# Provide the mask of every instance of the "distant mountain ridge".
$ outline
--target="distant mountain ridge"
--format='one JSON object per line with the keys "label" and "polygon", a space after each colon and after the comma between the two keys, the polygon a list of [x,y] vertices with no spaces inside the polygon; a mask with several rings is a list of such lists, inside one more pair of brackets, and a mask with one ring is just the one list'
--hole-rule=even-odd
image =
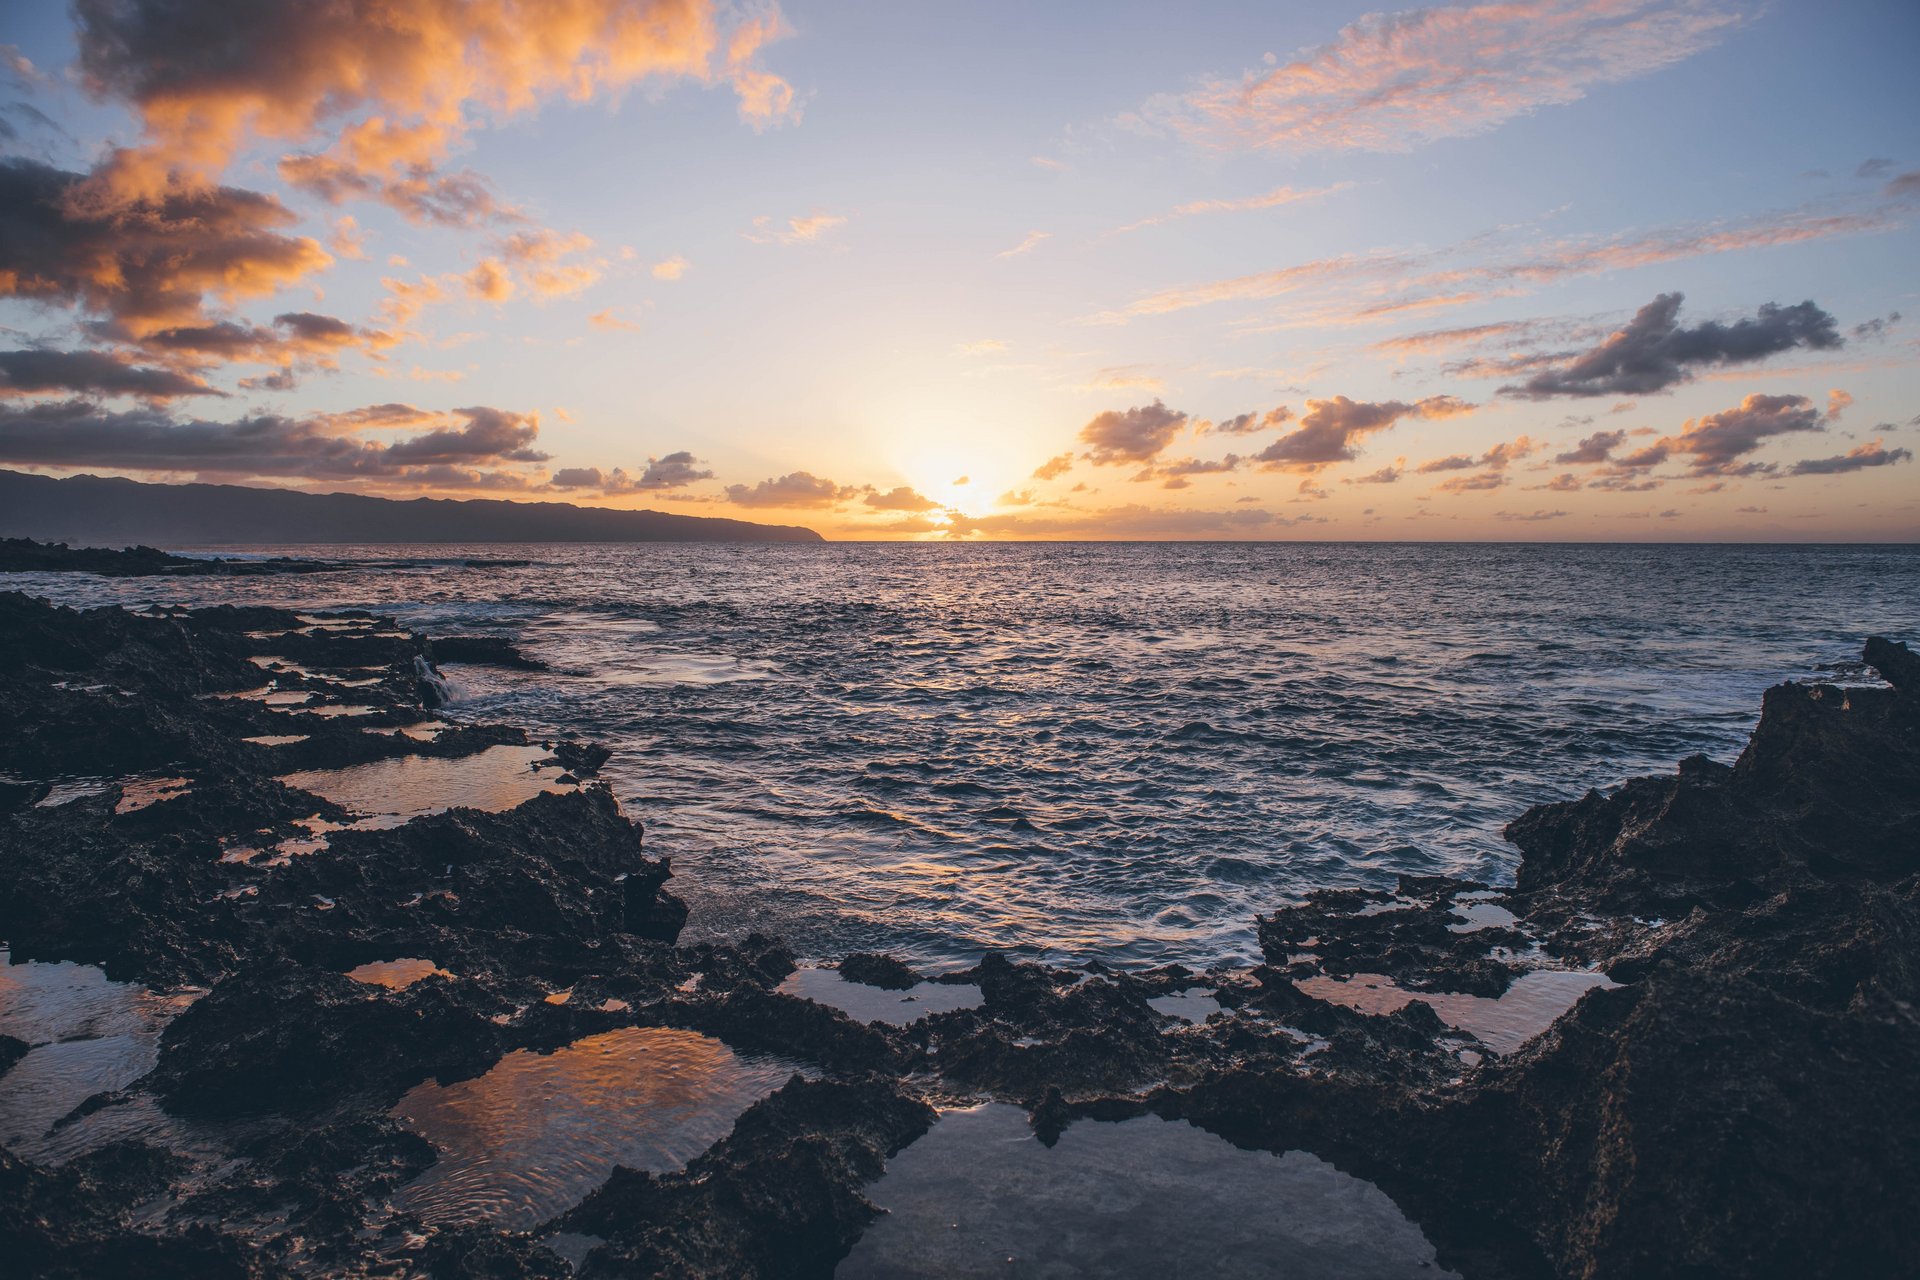
{"label": "distant mountain ridge", "polygon": [[159,484],[85,475],[60,478],[0,470],[0,535],[113,546],[141,543],[159,546],[325,543],[652,542],[824,542],[813,529],[651,511],[590,507],[554,502],[519,502],[491,499],[393,499],[344,493],[312,494],[292,490],[209,484]]}

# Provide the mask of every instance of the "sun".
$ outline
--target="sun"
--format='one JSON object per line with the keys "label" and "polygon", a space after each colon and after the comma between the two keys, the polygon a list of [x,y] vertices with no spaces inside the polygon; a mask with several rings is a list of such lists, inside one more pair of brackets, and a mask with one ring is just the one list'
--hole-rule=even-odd
{"label": "sun", "polygon": [[1005,469],[975,449],[932,443],[916,447],[902,459],[899,469],[915,491],[944,508],[956,509],[968,515],[978,515],[991,505],[996,490],[992,486],[992,478]]}

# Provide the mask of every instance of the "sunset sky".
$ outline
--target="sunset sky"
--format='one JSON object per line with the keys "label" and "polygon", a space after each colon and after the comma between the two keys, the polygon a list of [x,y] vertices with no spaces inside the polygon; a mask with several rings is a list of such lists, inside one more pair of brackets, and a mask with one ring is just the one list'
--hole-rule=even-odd
{"label": "sunset sky", "polygon": [[571,501],[810,525],[832,538],[1916,539],[1920,525],[1920,7],[1911,0],[1545,0],[1384,11],[1346,4],[1083,5],[547,0],[223,4],[205,0],[18,0],[0,35],[0,468],[370,492]]}

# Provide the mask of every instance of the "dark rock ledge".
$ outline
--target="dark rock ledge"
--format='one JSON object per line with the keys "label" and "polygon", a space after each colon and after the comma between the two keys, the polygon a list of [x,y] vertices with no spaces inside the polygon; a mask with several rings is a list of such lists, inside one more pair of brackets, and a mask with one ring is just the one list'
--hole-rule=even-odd
{"label": "dark rock ledge", "polygon": [[[568,1265],[542,1241],[555,1229],[598,1237],[578,1275],[828,1276],[874,1216],[862,1189],[953,1100],[992,1099],[1025,1105],[1043,1141],[1083,1118],[1181,1117],[1248,1148],[1310,1151],[1386,1189],[1439,1247],[1441,1263],[1471,1277],[1909,1274],[1920,1243],[1909,1207],[1920,1185],[1920,661],[1902,645],[1870,640],[1864,656],[1888,685],[1785,684],[1769,691],[1752,742],[1732,766],[1691,758],[1674,774],[1527,811],[1507,831],[1523,855],[1515,887],[1406,876],[1394,892],[1317,893],[1258,922],[1265,964],[1236,971],[1064,972],[995,955],[943,980],[977,984],[983,1003],[898,1026],[865,1023],[778,990],[796,960],[776,939],[677,946],[684,909],[595,771],[607,753],[586,742],[547,743],[551,770],[575,780],[501,813],[459,808],[383,828],[328,830],[324,849],[276,855],[351,815],[278,779],[299,771],[410,757],[456,761],[531,742],[519,729],[454,721],[432,736],[368,732],[416,725],[440,649],[384,619],[339,614],[318,627],[272,608],[75,612],[0,594],[0,929],[14,959],[100,964],[114,980],[206,991],[165,1028],[155,1069],[125,1092],[88,1099],[65,1121],[144,1100],[220,1139],[218,1156],[121,1140],[55,1166],[0,1149],[0,1266],[19,1276],[567,1276]],[[531,1233],[430,1225],[389,1209],[389,1195],[436,1160],[389,1112],[410,1087],[477,1077],[513,1050],[549,1051],[591,1034],[632,1026],[685,1028],[807,1067],[678,1174],[617,1170],[581,1204]],[[1507,1054],[1440,1016],[1468,997],[1492,1000],[1539,970],[1605,970],[1617,985],[1590,990],[1549,1029]],[[50,780],[77,775],[185,778],[155,798],[124,782],[57,806],[38,805]],[[351,980],[348,968],[400,956],[430,956],[446,971],[393,991]],[[842,964],[846,979],[901,991],[920,977],[894,957],[857,955]],[[1149,1002],[1196,985],[1211,988],[1223,1011],[1193,1026]],[[1314,997],[1370,982],[1413,999],[1377,1016]],[[518,666],[512,647],[490,642],[445,652]],[[268,683],[308,699],[296,710],[259,699]],[[0,1074],[28,1050],[0,1037]]]}
{"label": "dark rock ledge", "polygon": [[106,577],[251,577],[358,571],[373,567],[412,567],[430,563],[454,563],[467,568],[523,567],[532,562],[518,559],[482,558],[443,562],[412,560],[369,561],[365,560],[333,561],[299,557],[231,558],[215,556],[181,556],[143,545],[120,548],[71,547],[64,543],[42,542],[24,538],[0,538],[0,573],[43,572],[91,574]]}

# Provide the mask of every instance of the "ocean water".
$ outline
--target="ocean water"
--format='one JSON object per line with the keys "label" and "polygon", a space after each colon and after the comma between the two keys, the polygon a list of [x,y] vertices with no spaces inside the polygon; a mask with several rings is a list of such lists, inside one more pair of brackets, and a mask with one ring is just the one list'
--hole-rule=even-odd
{"label": "ocean water", "polygon": [[[432,559],[420,567],[289,578],[156,580],[0,574],[0,584],[76,604],[231,601],[382,610],[432,633],[506,633],[555,667],[545,674],[450,666],[459,714],[596,737],[617,752],[606,773],[656,856],[672,856],[696,937],[774,930],[815,958],[880,947],[935,969],[968,965],[990,946],[1066,962],[1205,964],[1253,955],[1253,915],[1315,887],[1389,884],[1398,871],[1509,879],[1517,858],[1499,830],[1528,806],[1665,769],[1694,751],[1731,761],[1752,728],[1766,686],[1854,658],[1869,632],[1920,641],[1920,548],[1287,544],[702,545],[248,548],[248,553]],[[527,567],[463,567],[468,556],[528,558]]]}

